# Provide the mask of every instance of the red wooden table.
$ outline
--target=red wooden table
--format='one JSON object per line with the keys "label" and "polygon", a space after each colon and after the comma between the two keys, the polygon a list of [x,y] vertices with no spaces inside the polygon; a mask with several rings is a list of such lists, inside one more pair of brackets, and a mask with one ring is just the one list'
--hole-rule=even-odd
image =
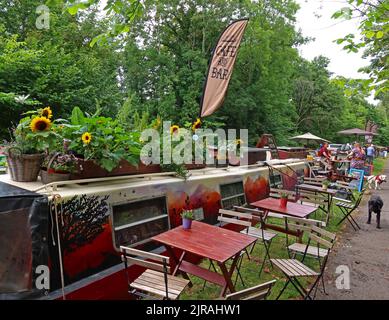
{"label": "red wooden table", "polygon": [[[169,254],[177,264],[173,274],[174,275],[179,272],[188,280],[187,273],[197,276],[222,287],[221,296],[225,295],[227,288],[232,292],[236,292],[231,278],[234,271],[241,251],[254,243],[257,239],[253,237],[233,231],[193,220],[192,226],[190,230],[184,230],[181,226],[152,237],[152,240],[164,244]],[[189,253],[215,261],[219,266],[222,272],[222,275],[218,273],[208,270],[184,260],[186,253]],[[174,248],[182,250],[181,258],[177,257],[173,249]],[[232,258],[233,260],[229,271],[227,268],[226,262]]]}
{"label": "red wooden table", "polygon": [[269,211],[278,213],[295,217],[301,218],[305,218],[309,216],[309,215],[318,209],[315,207],[304,205],[292,202],[288,202],[286,208],[280,207],[280,199],[272,198],[270,197],[251,203],[251,205],[264,211],[265,211],[265,218]]}
{"label": "red wooden table", "polygon": [[318,209],[316,207],[304,205],[288,201],[286,208],[280,207],[280,199],[272,198],[270,197],[251,203],[252,207],[253,206],[264,211],[263,221],[264,225],[264,228],[266,228],[293,235],[298,236],[300,241],[302,240],[302,236],[299,232],[288,230],[278,225],[274,225],[266,223],[266,219],[269,212],[274,212],[295,217],[302,218],[306,218]]}

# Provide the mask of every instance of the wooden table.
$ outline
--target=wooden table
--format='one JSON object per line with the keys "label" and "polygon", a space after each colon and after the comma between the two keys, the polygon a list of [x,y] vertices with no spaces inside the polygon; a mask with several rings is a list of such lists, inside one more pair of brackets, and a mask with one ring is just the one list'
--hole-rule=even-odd
{"label": "wooden table", "polygon": [[[263,220],[266,221],[267,216],[269,212],[273,212],[278,213],[289,216],[301,218],[307,218],[311,214],[317,210],[317,207],[309,206],[288,201],[286,208],[280,207],[280,199],[273,198],[269,197],[262,200],[257,201],[249,204],[255,207],[264,211],[264,216]],[[293,231],[287,231],[286,229],[279,226],[275,225],[268,224],[264,222],[264,228],[268,228],[274,230],[294,235],[299,236],[299,234]]]}
{"label": "wooden table", "polygon": [[251,203],[252,207],[253,206],[264,211],[265,211],[265,217],[269,211],[274,212],[295,217],[302,218],[307,218],[309,215],[317,210],[317,208],[288,201],[286,208],[280,207],[280,199],[272,198],[271,197]]}
{"label": "wooden table", "polygon": [[[174,276],[179,272],[188,280],[188,273],[199,277],[222,287],[220,296],[224,296],[228,287],[231,293],[236,291],[231,279],[241,252],[243,250],[255,242],[257,239],[248,235],[222,228],[193,220],[191,230],[184,230],[181,226],[152,237],[152,240],[162,243],[166,248],[169,254],[176,263],[176,267],[173,273]],[[222,272],[222,275],[184,260],[186,253],[190,253],[201,257],[215,261],[219,266]],[[173,249],[174,248],[182,250],[180,258],[177,257]],[[233,260],[229,271],[227,268],[226,262],[232,258]]]}
{"label": "wooden table", "polygon": [[298,194],[299,190],[309,191],[315,194],[322,194],[326,196],[327,196],[327,208],[325,207],[321,207],[320,205],[320,209],[324,211],[327,215],[326,220],[326,224],[328,224],[329,219],[331,212],[332,202],[334,195],[339,191],[335,189],[329,189],[331,188],[324,189],[320,186],[316,186],[307,184],[299,184],[301,185],[296,185],[296,190]]}

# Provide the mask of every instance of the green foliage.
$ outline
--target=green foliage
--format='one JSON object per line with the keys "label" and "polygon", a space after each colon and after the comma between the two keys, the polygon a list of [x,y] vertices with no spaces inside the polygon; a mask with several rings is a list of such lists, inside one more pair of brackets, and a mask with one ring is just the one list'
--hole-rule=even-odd
{"label": "green foliage", "polygon": [[[93,160],[108,171],[112,171],[119,163],[123,159],[134,165],[138,165],[140,152],[139,133],[136,131],[129,131],[120,126],[117,120],[113,120],[112,118],[99,116],[98,114],[91,116],[84,115],[78,107],[73,109],[70,123],[62,123],[62,134],[64,138],[72,141],[68,147],[86,160]],[[90,134],[90,140],[86,141],[83,137],[84,134]]]}
{"label": "green foliage", "polygon": [[363,37],[360,41],[356,40],[354,34],[348,34],[335,42],[344,46],[342,47],[349,52],[357,52],[361,49],[364,49],[364,58],[370,58],[370,65],[361,70],[369,75],[371,82],[361,82],[365,91],[376,90],[376,95],[389,91],[388,78],[389,74],[388,67],[387,50],[389,43],[389,14],[389,2],[384,0],[370,0],[366,1],[358,0],[349,0],[347,6],[334,13],[332,17],[335,19],[344,19],[349,20],[355,18],[359,18],[359,29]]}
{"label": "green foliage", "polygon": [[195,219],[193,210],[183,210],[181,214],[181,217],[184,218],[188,219],[193,220]]}
{"label": "green foliage", "polygon": [[[18,149],[23,154],[33,154],[47,151],[57,144],[59,139],[61,139],[60,135],[56,131],[56,125],[51,122],[48,118],[42,116],[42,109],[37,109],[39,110],[30,111],[24,114],[26,116],[20,120],[17,126],[12,132],[12,140],[8,147],[10,149]],[[43,127],[36,122],[38,121],[43,124]]]}
{"label": "green foliage", "polygon": [[[380,128],[379,143],[388,143],[387,99],[383,91],[376,96],[383,102],[376,108],[367,103],[362,92],[374,83],[374,77],[365,80],[333,79],[327,68],[329,61],[324,56],[308,61],[299,56],[297,47],[308,41],[295,29],[295,17],[298,7],[293,0],[246,1],[220,0],[202,1],[196,0],[136,1],[117,0],[104,2],[107,18],[100,18],[98,7],[103,1],[91,0],[80,2],[69,0],[47,0],[50,11],[50,30],[38,30],[35,26],[36,15],[35,8],[42,3],[38,0],[24,1],[0,0],[0,19],[0,107],[2,111],[0,122],[0,138],[8,138],[8,128],[20,119],[16,117],[32,106],[50,105],[56,114],[63,118],[70,116],[74,106],[78,106],[89,115],[97,110],[102,117],[117,117],[118,124],[127,131],[154,127],[152,120],[159,116],[183,127],[197,118],[208,62],[220,33],[234,18],[249,17],[250,21],[243,38],[226,98],[223,107],[210,117],[203,119],[203,127],[249,129],[249,143],[254,144],[262,133],[273,133],[278,144],[292,144],[287,137],[308,131],[333,141],[348,139],[335,135],[338,130],[354,127],[363,128],[368,120],[376,122]],[[372,22],[370,33],[365,34],[370,44],[364,47],[384,45],[387,37],[385,26]],[[356,38],[350,34],[337,42],[350,46]],[[335,16],[339,17],[355,13],[345,9]],[[79,109],[72,117],[83,117]],[[102,44],[92,48],[90,42]],[[382,63],[377,55],[377,67]],[[80,120],[73,120],[78,125]]]}

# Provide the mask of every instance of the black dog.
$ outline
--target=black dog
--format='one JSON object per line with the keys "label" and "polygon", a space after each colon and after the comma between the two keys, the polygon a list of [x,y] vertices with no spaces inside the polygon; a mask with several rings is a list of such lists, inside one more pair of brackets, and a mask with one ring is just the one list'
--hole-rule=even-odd
{"label": "black dog", "polygon": [[381,198],[377,195],[372,195],[368,203],[368,219],[367,224],[370,224],[371,222],[371,218],[372,212],[376,213],[377,217],[377,228],[380,229],[380,222],[381,210],[383,206],[383,202]]}

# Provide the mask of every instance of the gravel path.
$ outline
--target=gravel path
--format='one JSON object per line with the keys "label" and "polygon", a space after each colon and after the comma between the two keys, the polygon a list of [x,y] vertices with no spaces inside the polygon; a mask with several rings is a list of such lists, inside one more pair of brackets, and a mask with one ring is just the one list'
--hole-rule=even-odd
{"label": "gravel path", "polygon": [[[344,225],[344,230],[338,234],[338,240],[336,245],[330,256],[326,271],[324,277],[328,296],[318,290],[317,299],[328,300],[379,299],[389,299],[389,183],[382,183],[382,190],[368,190],[366,196],[361,204],[358,212],[354,212],[353,216],[362,229],[356,232],[347,221]],[[381,229],[376,229],[376,217],[373,213],[371,225],[366,224],[367,218],[367,202],[371,194],[379,194],[385,203],[381,215]],[[336,284],[339,283],[344,286],[345,282],[339,277],[340,273],[336,273],[336,268],[343,268],[342,265],[348,267],[350,271],[350,289],[337,289]],[[386,164],[385,174],[389,177],[389,163]]]}

